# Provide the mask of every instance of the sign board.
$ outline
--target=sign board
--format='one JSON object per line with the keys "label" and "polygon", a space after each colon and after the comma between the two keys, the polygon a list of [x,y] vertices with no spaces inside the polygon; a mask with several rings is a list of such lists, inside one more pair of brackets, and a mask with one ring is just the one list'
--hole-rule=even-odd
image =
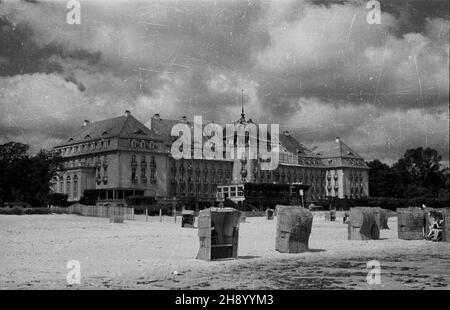
{"label": "sign board", "polygon": [[300,189],[299,192],[300,196],[303,196],[304,194],[303,189]]}

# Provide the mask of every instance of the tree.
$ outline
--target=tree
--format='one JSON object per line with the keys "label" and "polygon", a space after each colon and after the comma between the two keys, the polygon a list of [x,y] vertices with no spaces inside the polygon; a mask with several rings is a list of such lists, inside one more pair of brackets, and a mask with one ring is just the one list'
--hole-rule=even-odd
{"label": "tree", "polygon": [[0,199],[2,203],[14,200],[19,200],[14,197],[19,192],[15,188],[21,178],[23,178],[21,171],[28,159],[28,155],[27,152],[30,146],[17,142],[9,142],[0,146]]}
{"label": "tree", "polygon": [[62,160],[59,154],[51,151],[43,150],[32,156],[28,155],[29,146],[18,142],[9,142],[0,146],[0,198],[2,202],[15,201],[19,200],[30,203],[33,206],[46,206],[49,197],[50,187],[50,183],[52,179],[56,174],[58,170],[62,168]]}
{"label": "tree", "polygon": [[398,162],[393,165],[393,169],[400,178],[400,180],[406,187],[409,185],[413,185],[417,188],[426,188],[436,195],[439,189],[442,185],[441,161],[441,157],[436,150],[429,148],[425,148],[420,147],[415,149],[408,149],[402,158],[398,160]]}
{"label": "tree", "polygon": [[378,197],[407,198],[415,198],[419,197],[428,198],[449,198],[449,168],[441,169],[441,157],[436,150],[429,148],[424,148],[420,147],[415,149],[408,149],[400,159],[391,167],[377,160],[367,163],[369,167],[369,191],[371,196]]}
{"label": "tree", "polygon": [[383,163],[377,159],[367,163],[368,167],[370,168],[369,173],[369,192],[371,196],[378,197],[390,197],[394,196],[394,191],[393,193],[395,181],[392,177],[392,173],[391,169],[387,164]]}

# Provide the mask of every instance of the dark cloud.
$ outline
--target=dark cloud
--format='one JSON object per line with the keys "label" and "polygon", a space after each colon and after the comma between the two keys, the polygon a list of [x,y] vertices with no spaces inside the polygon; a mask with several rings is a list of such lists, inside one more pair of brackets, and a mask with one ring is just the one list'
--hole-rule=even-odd
{"label": "dark cloud", "polygon": [[10,2],[0,8],[0,67],[1,107],[0,128],[9,137],[23,137],[35,144],[44,137],[48,144],[67,134],[88,116],[97,119],[115,116],[127,108],[145,123],[155,112],[170,118],[200,114],[205,118],[225,122],[239,118],[241,89],[245,90],[244,98],[247,115],[260,122],[276,122],[291,129],[300,140],[311,144],[332,139],[337,134],[367,158],[391,159],[401,155],[406,147],[423,144],[438,147],[448,157],[448,113],[448,79],[448,1],[382,1],[382,25],[368,25],[366,1],[332,1],[300,0],[289,1],[81,1],[81,25],[68,25],[65,21],[65,2]]}
{"label": "dark cloud", "polygon": [[63,72],[61,64],[52,60],[52,56],[59,56],[64,60],[70,58],[77,60],[82,60],[87,61],[91,65],[95,64],[99,61],[101,52],[90,53],[82,49],[69,50],[60,45],[54,44],[49,44],[41,47],[36,44],[34,40],[34,34],[32,28],[28,25],[22,22],[17,24],[11,22],[4,18],[0,18],[0,40],[2,44],[0,48],[0,56],[8,60],[1,65],[0,76],[11,76],[19,74],[26,74],[39,72],[52,73],[54,72],[59,73]]}

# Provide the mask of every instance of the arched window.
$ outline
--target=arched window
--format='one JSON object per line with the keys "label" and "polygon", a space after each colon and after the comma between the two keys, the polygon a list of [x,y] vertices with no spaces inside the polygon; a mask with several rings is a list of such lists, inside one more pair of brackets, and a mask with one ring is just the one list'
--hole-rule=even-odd
{"label": "arched window", "polygon": [[76,199],[78,198],[78,178],[76,174],[73,178],[73,198]]}
{"label": "arched window", "polygon": [[66,179],[66,193],[68,196],[68,198],[71,198],[71,180],[70,176],[67,176]]}

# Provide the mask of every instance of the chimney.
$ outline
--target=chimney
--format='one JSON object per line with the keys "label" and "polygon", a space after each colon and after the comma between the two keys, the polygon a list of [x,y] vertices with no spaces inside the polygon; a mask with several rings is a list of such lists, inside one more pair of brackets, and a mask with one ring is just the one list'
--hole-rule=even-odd
{"label": "chimney", "polygon": [[84,120],[83,125],[83,127],[87,126],[90,122],[89,120]]}
{"label": "chimney", "polygon": [[182,116],[181,121],[184,123],[188,122],[187,121],[187,117],[186,116]]}
{"label": "chimney", "polygon": [[125,110],[124,116],[125,115],[127,117],[132,113],[128,110]]}
{"label": "chimney", "polygon": [[157,114],[154,114],[152,118],[156,120],[160,120],[160,114],[156,113]]}
{"label": "chimney", "polygon": [[290,134],[288,130],[284,130],[286,131],[283,131],[283,134],[288,137],[290,136]]}

